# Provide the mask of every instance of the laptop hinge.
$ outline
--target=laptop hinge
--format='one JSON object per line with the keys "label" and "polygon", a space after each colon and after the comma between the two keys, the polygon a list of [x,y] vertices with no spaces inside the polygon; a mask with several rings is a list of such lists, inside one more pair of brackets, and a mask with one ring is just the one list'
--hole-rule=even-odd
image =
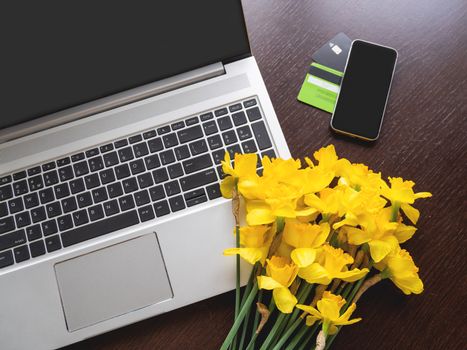
{"label": "laptop hinge", "polygon": [[1,130],[0,131],[0,144],[8,141],[73,121],[112,109],[150,97],[168,92],[215,77],[225,74],[225,70],[222,62],[216,63],[174,76],[128,90],[87,103],[61,111],[27,122]]}

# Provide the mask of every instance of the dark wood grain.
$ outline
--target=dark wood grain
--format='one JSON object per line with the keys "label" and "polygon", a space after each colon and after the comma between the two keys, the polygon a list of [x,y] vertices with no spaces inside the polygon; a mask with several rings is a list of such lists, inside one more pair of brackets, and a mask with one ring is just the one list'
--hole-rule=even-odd
{"label": "dark wood grain", "polygon": [[[360,302],[356,315],[363,317],[363,321],[342,331],[334,344],[334,349],[467,349],[467,311],[466,238],[464,230],[466,206],[467,70],[467,4],[465,0],[346,1],[264,0],[244,0],[244,7],[252,49],[259,65],[293,156],[298,157],[309,155],[321,146],[334,143],[340,155],[356,162],[362,162],[388,176],[400,176],[416,181],[416,189],[432,191],[434,198],[417,203],[422,214],[417,235],[406,245],[421,268],[420,274],[426,286],[423,295],[406,297],[389,283],[383,283],[368,292]],[[399,59],[380,139],[374,144],[365,146],[334,135],[329,130],[329,114],[297,102],[296,97],[305,75],[312,53],[341,30],[352,38],[360,38],[394,47],[399,51]],[[228,293],[77,344],[68,349],[217,349],[228,331],[233,315],[233,293]]]}

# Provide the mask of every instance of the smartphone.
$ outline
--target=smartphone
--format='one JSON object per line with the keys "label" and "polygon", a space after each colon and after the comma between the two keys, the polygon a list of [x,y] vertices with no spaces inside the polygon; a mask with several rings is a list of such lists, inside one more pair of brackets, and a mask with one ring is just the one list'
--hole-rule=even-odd
{"label": "smartphone", "polygon": [[375,141],[379,136],[388,97],[397,59],[397,51],[392,48],[361,40],[354,40],[351,46],[340,88],[330,125],[334,131],[369,141]]}

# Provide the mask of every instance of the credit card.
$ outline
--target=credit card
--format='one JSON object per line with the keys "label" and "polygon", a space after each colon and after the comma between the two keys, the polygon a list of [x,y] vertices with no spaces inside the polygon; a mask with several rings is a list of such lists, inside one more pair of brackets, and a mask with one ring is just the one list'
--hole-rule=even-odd
{"label": "credit card", "polygon": [[300,101],[331,113],[333,112],[340,87],[340,83],[343,73],[315,62],[313,62],[310,66],[297,98]]}
{"label": "credit card", "polygon": [[344,73],[345,66],[350,49],[352,41],[347,35],[343,33],[339,33],[324,45],[312,55],[312,60],[320,64]]}

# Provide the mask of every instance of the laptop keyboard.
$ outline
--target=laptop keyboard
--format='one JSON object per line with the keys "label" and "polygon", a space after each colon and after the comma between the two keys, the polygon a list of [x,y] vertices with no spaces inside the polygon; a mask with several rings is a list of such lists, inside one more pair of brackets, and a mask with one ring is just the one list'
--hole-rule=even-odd
{"label": "laptop keyboard", "polygon": [[124,228],[171,214],[220,197],[219,181],[223,176],[220,164],[227,150],[233,158],[235,153],[253,153],[275,157],[275,153],[256,97],[242,101],[118,140],[24,170],[0,177],[0,268],[25,261]]}

